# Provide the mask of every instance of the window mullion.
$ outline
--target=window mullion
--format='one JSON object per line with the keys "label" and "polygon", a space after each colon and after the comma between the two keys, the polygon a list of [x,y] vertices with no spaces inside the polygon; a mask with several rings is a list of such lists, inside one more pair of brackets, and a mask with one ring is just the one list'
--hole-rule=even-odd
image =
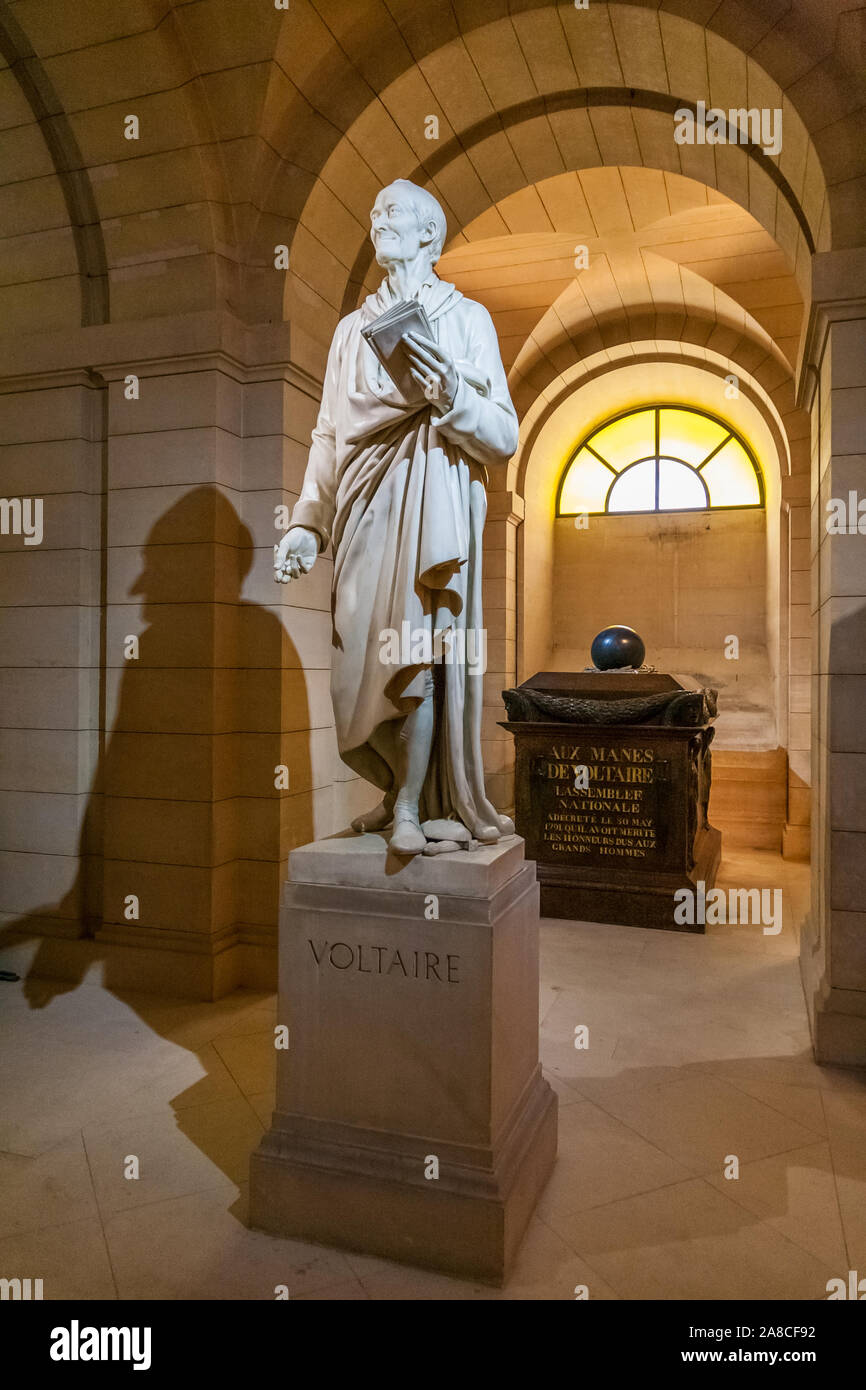
{"label": "window mullion", "polygon": [[655,435],[655,506],[654,510],[658,513],[660,505],[660,409],[657,407],[654,413]]}

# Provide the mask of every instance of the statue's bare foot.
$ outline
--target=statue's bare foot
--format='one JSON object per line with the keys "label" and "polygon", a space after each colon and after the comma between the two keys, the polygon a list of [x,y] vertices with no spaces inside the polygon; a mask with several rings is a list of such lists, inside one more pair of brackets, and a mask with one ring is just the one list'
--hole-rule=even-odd
{"label": "statue's bare foot", "polygon": [[421,829],[429,841],[468,843],[472,838],[471,833],[462,822],[452,819],[441,818],[426,820],[421,824]]}
{"label": "statue's bare foot", "polygon": [[406,813],[395,815],[395,826],[389,842],[390,849],[401,856],[412,856],[423,852],[428,842],[417,820]]}
{"label": "statue's bare foot", "polygon": [[358,833],[372,832],[384,829],[390,824],[393,819],[394,798],[386,796],[379,806],[355,818],[351,823],[352,829]]}
{"label": "statue's bare foot", "polygon": [[503,837],[515,834],[515,826],[513,821],[510,817],[503,815],[499,815],[498,820],[500,835]]}

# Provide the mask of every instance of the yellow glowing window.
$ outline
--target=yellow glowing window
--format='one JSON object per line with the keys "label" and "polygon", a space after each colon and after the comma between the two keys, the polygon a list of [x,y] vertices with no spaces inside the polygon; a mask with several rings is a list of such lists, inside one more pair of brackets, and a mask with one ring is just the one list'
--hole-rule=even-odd
{"label": "yellow glowing window", "polygon": [[562,476],[557,499],[557,515],[703,510],[710,508],[761,507],[764,501],[763,479],[757,462],[748,447],[723,420],[689,406],[650,406],[627,412],[596,428],[575,451]]}

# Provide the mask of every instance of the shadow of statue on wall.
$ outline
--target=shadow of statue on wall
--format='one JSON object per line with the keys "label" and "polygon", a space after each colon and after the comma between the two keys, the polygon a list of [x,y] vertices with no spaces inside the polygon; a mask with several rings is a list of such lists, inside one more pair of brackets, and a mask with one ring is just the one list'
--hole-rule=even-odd
{"label": "shadow of statue on wall", "polygon": [[[154,523],[141,550],[119,547],[110,550],[105,658],[99,704],[104,735],[80,831],[76,878],[62,898],[7,921],[0,934],[4,967],[25,974],[23,991],[30,1010],[43,1010],[84,983],[95,965],[101,966],[101,986],[134,1011],[150,1029],[176,1044],[187,1035],[163,1025],[186,1007],[176,996],[215,997],[227,989],[217,976],[219,952],[236,944],[259,958],[257,989],[227,1008],[227,1017],[262,1003],[275,978],[279,895],[289,849],[314,839],[309,706],[300,658],[275,605],[273,610],[240,596],[255,561],[271,584],[272,550],[253,550],[253,537],[222,490],[204,485],[187,492]],[[203,1092],[199,1080],[172,1100],[184,1129],[183,1113]],[[169,952],[154,970],[150,947]],[[166,988],[175,957],[179,989]],[[126,596],[141,603],[140,613],[124,604]]]}
{"label": "shadow of statue on wall", "polygon": [[[155,522],[140,553],[141,565],[128,587],[120,579],[130,551],[119,547],[110,552],[109,597],[102,710],[106,731],[80,832],[77,879],[62,898],[6,925],[2,938],[25,935],[45,937],[47,966],[50,939],[79,937],[196,952],[237,931],[245,939],[275,943],[280,885],[288,849],[313,838],[308,701],[298,653],[277,613],[240,597],[255,556],[251,534],[224,493],[212,485],[190,490]],[[114,587],[141,601],[140,617],[110,596]],[[30,966],[29,977],[39,977],[39,959]],[[272,554],[260,552],[262,566],[270,567]]]}

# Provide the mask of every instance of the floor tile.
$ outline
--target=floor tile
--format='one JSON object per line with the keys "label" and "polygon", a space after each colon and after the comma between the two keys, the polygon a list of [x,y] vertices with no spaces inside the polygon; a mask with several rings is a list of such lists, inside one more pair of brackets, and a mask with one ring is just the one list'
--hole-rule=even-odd
{"label": "floor tile", "polygon": [[214,1189],[116,1214],[106,1222],[106,1236],[121,1299],[275,1300],[277,1286],[286,1286],[290,1299],[350,1282],[353,1274],[344,1257],[338,1252],[251,1230],[245,1225],[246,1211],[245,1188],[239,1198]]}
{"label": "floor tile", "polygon": [[43,1300],[114,1300],[117,1294],[102,1226],[96,1218],[87,1218],[0,1239],[0,1277],[43,1279]]}
{"label": "floor tile", "polygon": [[234,1033],[219,1036],[213,1040],[213,1045],[233,1079],[244,1094],[256,1094],[273,1087],[276,1071],[275,1031],[271,1028],[266,1031],[248,1034]]}
{"label": "floor tile", "polygon": [[699,1178],[556,1220],[556,1230],[602,1275],[622,1299],[704,1300],[795,1299],[818,1300],[826,1297],[826,1282],[838,1272],[786,1239],[772,1228]]}
{"label": "floor tile", "polygon": [[[236,1185],[246,1181],[250,1155],[259,1143],[264,1128],[246,1099],[240,1097],[167,1113],[133,1118],[112,1128],[88,1127],[84,1130],[84,1140],[99,1206],[104,1218],[121,1211],[212,1188],[232,1193]],[[132,1156],[138,1160],[138,1178],[126,1177]]]}
{"label": "floor tile", "polygon": [[294,1301],[345,1301],[354,1300],[367,1301],[369,1297],[358,1279],[352,1279],[307,1293],[302,1293],[294,1295]]}
{"label": "floor tile", "polygon": [[696,1173],[722,1173],[727,1155],[735,1155],[742,1163],[814,1143],[815,1134],[719,1078],[706,1074],[643,1089],[609,1089],[600,1103],[611,1114]]}
{"label": "floor tile", "polygon": [[829,1145],[835,1176],[842,1222],[851,1269],[857,1269],[862,1277],[866,1275],[866,1095],[859,1091],[836,1090],[822,1092],[828,1129]]}
{"label": "floor tile", "polygon": [[275,1105],[274,1086],[261,1093],[249,1095],[246,1098],[258,1117],[265,1131],[270,1128]]}
{"label": "floor tile", "polygon": [[584,1101],[561,1111],[559,1123],[559,1151],[556,1165],[538,1206],[539,1215],[545,1220],[549,1214],[577,1212],[615,1200],[688,1179],[692,1175],[688,1168],[592,1103]]}
{"label": "floor tile", "polygon": [[55,1225],[97,1218],[98,1212],[88,1163],[81,1136],[77,1136],[35,1157],[0,1152],[0,1239]]}
{"label": "floor tile", "polygon": [[718,1174],[707,1178],[710,1183],[732,1200],[743,1205],[792,1242],[840,1272],[847,1267],[847,1257],[836,1185],[828,1144],[824,1143],[740,1165],[738,1178],[727,1179]]}

